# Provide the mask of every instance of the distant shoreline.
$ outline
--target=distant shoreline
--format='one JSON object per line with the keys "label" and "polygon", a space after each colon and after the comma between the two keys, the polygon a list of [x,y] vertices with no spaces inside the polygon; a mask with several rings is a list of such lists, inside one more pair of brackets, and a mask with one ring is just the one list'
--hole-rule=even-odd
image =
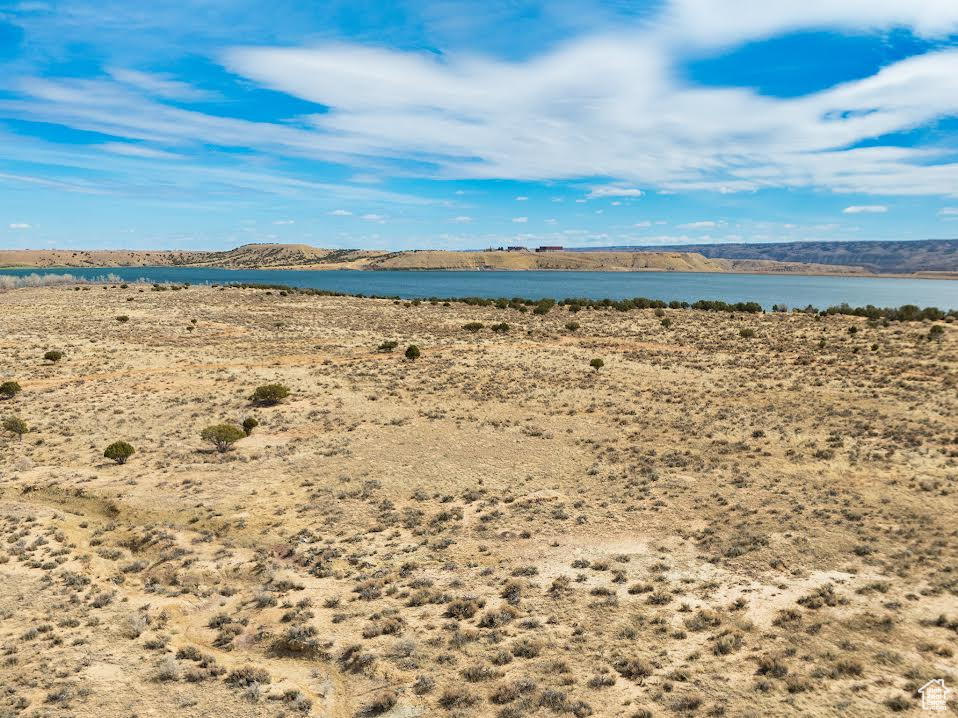
{"label": "distant shoreline", "polygon": [[405,272],[430,272],[510,273],[541,272],[555,273],[574,272],[631,274],[718,274],[772,276],[813,276],[870,279],[908,279],[954,281],[958,279],[958,272],[887,273],[795,270],[766,271],[742,269],[713,270],[644,268],[625,268],[607,267],[591,269],[586,267],[564,268],[519,268],[401,267],[359,267],[328,265],[320,267],[306,265],[294,266],[251,266],[237,267],[215,264],[191,265],[132,265],[85,265],[81,266],[61,265],[22,265],[0,266],[0,272],[15,270],[41,274],[46,270],[59,271],[82,270],[146,269],[150,270],[179,269],[218,269],[228,271],[296,271],[313,272],[344,271],[360,273]]}
{"label": "distant shoreline", "polygon": [[474,251],[430,250],[387,251],[351,249],[326,249],[303,244],[246,244],[227,251],[133,250],[70,250],[44,249],[0,250],[0,271],[50,271],[127,269],[196,269],[304,271],[319,272],[337,270],[359,271],[578,272],[603,272],[739,274],[935,279],[958,279],[958,263],[953,256],[958,242],[915,243],[912,251],[885,247],[884,253],[850,252],[849,247],[835,242],[829,252],[818,246],[815,252],[798,257],[794,252],[770,257],[766,247],[749,256],[740,249],[730,248],[728,256],[716,256],[717,252],[670,249],[642,251],[590,250],[553,248],[536,250],[502,248]]}

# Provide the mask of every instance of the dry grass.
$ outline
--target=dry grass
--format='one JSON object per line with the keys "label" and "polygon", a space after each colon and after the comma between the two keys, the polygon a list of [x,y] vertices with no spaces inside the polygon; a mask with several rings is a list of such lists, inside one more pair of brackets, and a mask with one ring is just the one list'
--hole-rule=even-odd
{"label": "dry grass", "polygon": [[[373,716],[883,715],[916,710],[915,689],[933,677],[955,686],[958,628],[958,421],[958,327],[948,326],[941,341],[928,341],[928,324],[872,324],[848,317],[748,316],[667,309],[668,328],[653,311],[578,312],[574,332],[567,313],[300,296],[241,289],[144,292],[131,288],[29,288],[0,294],[0,380],[17,379],[24,391],[0,404],[0,417],[21,416],[31,433],[0,437],[0,716]],[[202,428],[251,418],[260,424],[222,455],[202,442]],[[272,407],[250,407],[252,390],[276,381],[291,388],[291,397]],[[106,445],[127,440],[137,451],[124,466],[102,458]],[[410,343],[423,350],[416,362],[402,358]],[[50,348],[65,352],[57,364],[42,360]],[[399,343],[394,351],[376,351],[388,339]]]}

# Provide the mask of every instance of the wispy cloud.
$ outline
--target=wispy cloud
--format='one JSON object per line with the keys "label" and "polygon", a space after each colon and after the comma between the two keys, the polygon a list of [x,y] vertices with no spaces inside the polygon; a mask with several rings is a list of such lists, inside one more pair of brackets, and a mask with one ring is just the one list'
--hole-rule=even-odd
{"label": "wispy cloud", "polygon": [[717,227],[718,223],[714,221],[697,221],[695,222],[687,223],[678,225],[679,228],[684,229],[709,229]]}
{"label": "wispy cloud", "polygon": [[149,73],[123,68],[112,68],[108,71],[112,77],[120,83],[145,92],[150,95],[166,99],[186,101],[202,101],[217,98],[216,94],[196,88],[189,84],[160,74]]}
{"label": "wispy cloud", "polygon": [[593,187],[588,195],[589,199],[612,197],[641,197],[644,193],[638,188],[616,185],[606,185],[608,186]]}
{"label": "wispy cloud", "polygon": [[178,154],[137,144],[122,142],[111,142],[97,145],[97,148],[105,152],[132,157],[137,157],[153,159],[163,159],[180,160],[185,159],[183,155]]}
{"label": "wispy cloud", "polygon": [[17,222],[19,223],[11,223],[8,225],[9,229],[16,230],[21,230],[30,229],[31,225],[27,223],[23,223]]}
{"label": "wispy cloud", "polygon": [[846,207],[843,211],[844,214],[882,214],[888,212],[888,207],[885,205],[854,205]]}
{"label": "wispy cloud", "polygon": [[522,216],[518,217],[512,218],[512,222],[517,223],[524,224],[528,222],[528,217]]}
{"label": "wispy cloud", "polygon": [[[800,97],[774,98],[746,89],[690,87],[678,81],[672,67],[680,59],[679,50],[651,31],[631,37],[607,36],[583,39],[521,63],[421,54],[342,45],[314,48],[238,48],[225,55],[229,68],[269,87],[331,107],[331,112],[311,118],[320,136],[334,135],[342,149],[375,157],[430,156],[438,166],[438,176],[539,180],[602,176],[653,185],[665,190],[751,191],[773,187],[812,187],[873,194],[958,194],[958,164],[932,149],[875,146],[848,149],[861,141],[912,128],[958,112],[958,49],[936,50],[889,65],[873,76]],[[615,191],[598,188],[595,196]]]}

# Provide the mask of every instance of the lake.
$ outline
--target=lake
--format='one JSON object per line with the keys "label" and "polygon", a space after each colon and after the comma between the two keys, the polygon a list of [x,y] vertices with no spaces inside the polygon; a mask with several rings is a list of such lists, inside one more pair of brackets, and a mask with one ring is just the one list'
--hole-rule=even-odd
{"label": "lake", "polygon": [[353,294],[396,296],[406,299],[433,297],[521,297],[530,299],[580,297],[596,299],[619,299],[643,297],[668,301],[722,300],[727,302],[754,301],[768,309],[776,303],[798,308],[810,305],[821,308],[845,302],[853,306],[873,305],[882,307],[909,304],[958,310],[958,281],[920,279],[786,275],[714,274],[710,273],[533,271],[511,272],[467,271],[367,271],[345,270],[321,271],[263,270],[181,267],[133,267],[129,268],[0,269],[0,275],[66,274],[93,280],[111,273],[125,281],[143,280],[161,283],[248,283],[281,284]]}

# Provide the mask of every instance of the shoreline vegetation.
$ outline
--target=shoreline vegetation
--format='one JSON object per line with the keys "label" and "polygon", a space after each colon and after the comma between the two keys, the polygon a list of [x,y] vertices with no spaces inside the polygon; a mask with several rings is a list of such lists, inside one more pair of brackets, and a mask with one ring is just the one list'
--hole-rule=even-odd
{"label": "shoreline vegetation", "polygon": [[[403,299],[397,295],[383,295],[341,292],[312,288],[302,288],[284,284],[240,283],[219,284],[212,283],[204,285],[216,289],[260,290],[269,294],[276,290],[281,296],[293,295],[388,300],[409,306],[418,306],[424,303],[435,305],[453,303],[502,309],[511,309],[543,315],[555,308],[574,314],[584,310],[628,312],[637,309],[689,309],[716,312],[761,314],[765,311],[760,303],[752,301],[727,302],[719,300],[671,301],[641,297],[622,299],[573,297],[536,299],[521,297],[488,298],[471,296],[457,297],[431,297]],[[822,308],[809,304],[802,308],[792,308],[779,304],[772,305],[771,313],[799,313],[822,316],[841,315],[863,317],[873,321],[955,321],[958,317],[958,309],[943,310],[937,307],[924,307],[908,304],[897,307],[855,306],[843,303]],[[135,285],[142,291],[149,287],[151,291],[177,291],[191,287],[188,283],[155,283],[143,281],[125,281],[113,274],[90,279],[77,277],[67,274],[33,274],[20,277],[0,276],[0,291],[49,286],[73,286],[77,292],[96,286],[114,288]]]}

